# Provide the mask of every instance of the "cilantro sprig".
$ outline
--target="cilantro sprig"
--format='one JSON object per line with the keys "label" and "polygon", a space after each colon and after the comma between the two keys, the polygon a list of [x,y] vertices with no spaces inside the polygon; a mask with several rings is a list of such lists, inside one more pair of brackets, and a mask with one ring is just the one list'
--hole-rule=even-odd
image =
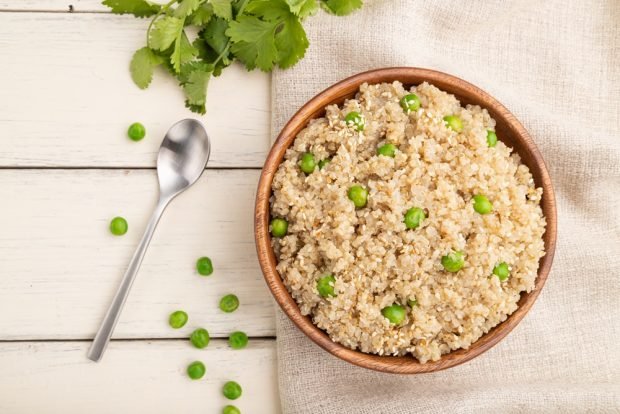
{"label": "cilantro sprig", "polygon": [[[186,96],[185,104],[190,110],[202,114],[206,112],[207,87],[211,77],[220,75],[223,70],[237,59],[249,70],[259,69],[266,72],[271,71],[274,67],[289,68],[303,58],[309,42],[302,24],[304,19],[314,14],[320,7],[332,14],[340,16],[348,14],[362,7],[362,0],[172,0],[162,5],[146,0],[104,0],[103,4],[111,8],[113,13],[133,15],[142,18],[151,18],[146,35],[146,45],[135,52],[130,63],[130,71],[133,82],[143,90],[151,84],[155,67],[162,66],[177,79]],[[192,25],[198,30],[187,30]],[[189,34],[198,32],[195,36]]]}

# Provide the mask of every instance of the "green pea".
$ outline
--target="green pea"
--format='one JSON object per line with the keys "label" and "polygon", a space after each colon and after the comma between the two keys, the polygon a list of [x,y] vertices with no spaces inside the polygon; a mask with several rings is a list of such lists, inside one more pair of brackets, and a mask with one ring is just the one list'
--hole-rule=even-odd
{"label": "green pea", "polygon": [[178,310],[170,314],[169,319],[169,324],[172,328],[176,329],[180,329],[181,328],[186,324],[188,320],[188,316],[187,313],[181,310]]}
{"label": "green pea", "polygon": [[242,395],[242,389],[240,385],[236,382],[234,381],[229,381],[224,384],[224,385],[222,389],[222,392],[225,397],[230,400],[234,400],[238,398]]}
{"label": "green pea", "polygon": [[353,111],[348,113],[345,117],[345,121],[348,126],[354,126],[357,131],[363,131],[365,127],[365,120],[364,116],[360,113],[356,111]]}
{"label": "green pea", "polygon": [[407,229],[413,229],[417,228],[426,217],[424,210],[418,207],[413,207],[406,211],[404,218],[404,222]]}
{"label": "green pea", "polygon": [[273,237],[279,237],[277,238],[283,237],[287,234],[288,226],[288,222],[285,220],[281,218],[274,218],[271,222],[271,233]]}
{"label": "green pea", "polygon": [[493,270],[493,274],[497,276],[499,280],[503,282],[503,281],[507,280],[510,275],[510,269],[508,264],[504,262],[501,262],[495,266]]}
{"label": "green pea", "polygon": [[129,138],[134,141],[138,141],[142,140],[145,136],[146,130],[145,132],[145,127],[140,123],[137,122],[130,125],[127,132]]}
{"label": "green pea", "polygon": [[381,310],[382,315],[386,318],[393,324],[400,324],[405,318],[406,312],[403,306],[397,304],[393,304],[393,305],[386,307]]}
{"label": "green pea", "polygon": [[202,328],[197,328],[199,329],[194,330],[190,336],[190,342],[197,348],[201,349],[206,348],[210,341],[210,336],[207,330]]}
{"label": "green pea", "polygon": [[463,130],[463,126],[462,121],[459,116],[453,115],[448,115],[443,118],[444,121],[447,127],[451,129],[456,132],[460,132]]}
{"label": "green pea", "polygon": [[198,259],[196,263],[196,269],[199,274],[204,276],[208,276],[212,274],[213,272],[213,266],[212,262],[210,258],[205,256]]}
{"label": "green pea", "polygon": [[317,283],[317,288],[319,295],[324,298],[337,296],[335,293],[334,285],[335,283],[335,278],[331,273],[320,278]]}
{"label": "green pea", "polygon": [[418,305],[418,303],[416,299],[409,299],[407,302],[408,306],[412,308]]}
{"label": "green pea", "polygon": [[222,414],[241,414],[241,411],[236,407],[232,405],[228,405],[224,407],[222,411]]}
{"label": "green pea", "polygon": [[187,373],[189,377],[193,380],[195,380],[199,379],[203,377],[206,371],[205,365],[200,361],[195,361],[188,365],[187,369]]}
{"label": "green pea", "polygon": [[397,149],[395,145],[391,143],[387,143],[377,148],[377,155],[381,155],[394,158],[396,153]]}
{"label": "green pea", "polygon": [[128,228],[128,225],[126,220],[122,217],[114,217],[111,221],[109,227],[110,230],[113,235],[117,235],[118,236],[123,235],[127,232]]}
{"label": "green pea", "polygon": [[306,153],[302,154],[299,164],[302,171],[307,174],[311,174],[315,169],[316,168],[316,164],[315,159],[313,154],[308,152],[309,153]]}
{"label": "green pea", "polygon": [[420,100],[417,95],[413,94],[409,94],[400,99],[400,105],[407,114],[408,114],[413,111],[417,111],[420,108],[421,104]]}
{"label": "green pea", "polygon": [[464,257],[462,251],[453,251],[446,255],[441,258],[441,263],[446,271],[454,273],[459,271],[464,265]]}
{"label": "green pea", "polygon": [[348,198],[352,201],[356,208],[361,208],[366,207],[368,194],[368,190],[360,185],[353,185],[348,191]]}
{"label": "green pea", "polygon": [[480,214],[487,214],[493,211],[493,206],[486,196],[478,194],[473,196],[474,205],[473,203],[474,210]]}
{"label": "green pea", "polygon": [[248,343],[248,337],[246,333],[240,331],[236,331],[231,334],[228,341],[231,348],[238,350],[238,349],[242,349],[246,347]]}
{"label": "green pea", "polygon": [[239,300],[237,296],[233,294],[229,294],[222,297],[219,304],[219,308],[223,311],[227,313],[230,313],[235,311],[239,306]]}
{"label": "green pea", "polygon": [[488,147],[495,147],[497,143],[498,140],[495,131],[491,130],[488,130],[487,133],[487,139]]}
{"label": "green pea", "polygon": [[322,170],[325,166],[331,162],[331,158],[325,158],[327,159],[320,160],[318,164],[320,170]]}

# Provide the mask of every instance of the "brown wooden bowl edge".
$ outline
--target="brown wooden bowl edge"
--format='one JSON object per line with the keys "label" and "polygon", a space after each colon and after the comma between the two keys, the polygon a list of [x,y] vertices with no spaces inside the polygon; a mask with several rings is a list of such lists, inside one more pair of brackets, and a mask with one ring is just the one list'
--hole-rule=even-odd
{"label": "brown wooden bowl edge", "polygon": [[[276,301],[292,322],[315,343],[332,354],[355,365],[383,372],[406,374],[433,372],[452,367],[466,362],[485,352],[504,338],[524,317],[534,304],[547,279],[553,261],[557,235],[557,216],[554,191],[544,160],[530,135],[517,119],[503,105],[481,89],[457,77],[433,70],[408,67],[393,67],[373,70],[354,75],[331,86],[318,94],[301,107],[282,129],[269,153],[260,177],[256,198],[255,217],[255,235],[258,258],[267,284]],[[444,90],[456,88],[471,94],[476,100],[486,104],[487,109],[491,106],[509,126],[514,139],[522,141],[521,151],[526,149],[533,160],[540,175],[538,185],[543,185],[544,196],[541,205],[548,223],[544,237],[546,253],[540,261],[535,287],[532,292],[522,294],[518,309],[503,322],[492,329],[467,349],[461,349],[446,354],[438,361],[421,364],[412,356],[391,357],[368,354],[352,350],[332,341],[326,333],[314,325],[308,317],[302,316],[296,303],[289,293],[275,268],[276,260],[271,246],[269,232],[269,202],[273,176],[285,152],[299,131],[305,127],[308,121],[322,111],[326,105],[347,95],[350,88],[357,89],[362,82],[375,83],[391,80],[400,80],[407,84],[415,84],[402,79],[413,77],[422,79]],[[449,82],[449,87],[441,86]],[[533,165],[527,164],[531,171]]]}

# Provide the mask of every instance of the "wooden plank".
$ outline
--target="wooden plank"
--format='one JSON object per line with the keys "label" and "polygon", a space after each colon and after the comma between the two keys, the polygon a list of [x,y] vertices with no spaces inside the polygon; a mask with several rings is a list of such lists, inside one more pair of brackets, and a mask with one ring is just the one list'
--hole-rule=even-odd
{"label": "wooden plank", "polygon": [[[270,77],[258,71],[248,73],[239,64],[227,69],[222,76],[210,82],[208,96],[208,115],[201,117],[185,109],[182,91],[163,70],[158,71],[149,90],[140,90],[131,82],[128,67],[133,52],[144,45],[147,20],[109,14],[49,13],[6,13],[0,13],[0,47],[3,56],[0,68],[0,139],[3,147],[0,153],[0,166],[153,167],[161,140],[171,124],[183,118],[197,117],[204,121],[212,141],[211,167],[261,167],[269,147],[270,127]],[[136,121],[142,122],[147,127],[147,137],[137,144],[126,137],[127,126]]]}
{"label": "wooden plank", "polygon": [[[0,11],[4,10],[13,11],[64,11],[69,12],[71,5],[74,12],[105,12],[109,11],[109,8],[103,5],[101,0],[15,0],[0,0]],[[159,1],[155,1],[155,3],[162,3]]]}
{"label": "wooden plank", "polygon": [[[0,170],[0,198],[2,205],[0,221],[0,316],[0,339],[87,339],[93,337],[123,274],[155,203],[157,190],[156,173],[151,170]],[[226,337],[233,330],[243,330],[254,336],[275,336],[273,305],[258,265],[253,239],[253,202],[259,170],[208,170],[198,183],[172,201],[159,224],[114,335],[115,338],[185,338],[195,326],[204,326],[214,336]],[[228,293],[237,293],[242,306],[235,312],[227,315],[218,309],[219,298]],[[168,314],[177,309],[186,309],[191,319],[184,329],[174,330],[167,325]],[[216,271],[209,277],[199,277],[194,268],[196,259],[204,255],[211,256]],[[121,237],[112,235],[108,229],[110,219],[118,215],[125,217],[129,224],[129,232]]]}
{"label": "wooden plank", "polygon": [[[252,340],[246,349],[237,351],[229,349],[224,340],[215,340],[204,351],[193,348],[184,341],[113,341],[101,363],[94,363],[86,359],[87,342],[0,343],[0,412],[13,414],[82,412],[91,414],[126,413],[220,413],[223,406],[232,403],[244,413],[271,414],[280,412],[278,400],[275,359],[275,340]],[[208,373],[200,380],[192,381],[185,375],[185,366],[195,360],[204,361]],[[232,402],[225,399],[221,392],[222,385],[228,380],[236,380],[242,387],[243,393],[240,398]]]}

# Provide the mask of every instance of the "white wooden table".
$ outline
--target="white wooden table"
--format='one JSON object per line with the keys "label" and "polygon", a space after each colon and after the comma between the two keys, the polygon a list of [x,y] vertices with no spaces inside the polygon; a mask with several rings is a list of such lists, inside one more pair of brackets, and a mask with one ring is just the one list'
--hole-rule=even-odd
{"label": "white wooden table", "polygon": [[[270,81],[268,75],[232,67],[209,85],[208,115],[202,118],[213,141],[209,169],[199,182],[170,205],[159,226],[103,361],[97,364],[86,359],[86,351],[124,271],[156,199],[155,154],[167,128],[181,118],[196,116],[184,108],[182,93],[171,79],[159,72],[149,90],[141,91],[132,84],[127,67],[133,51],[143,45],[147,20],[109,14],[98,0],[0,0],[0,413],[219,413],[226,402],[220,391],[225,380],[237,380],[243,387],[244,395],[234,403],[245,413],[270,413],[279,412],[275,360],[275,334],[272,302],[258,267],[253,240],[253,202],[259,171],[269,147]],[[193,328],[206,327],[214,338],[206,350],[193,349],[186,338]],[[251,336],[249,347],[240,351],[229,350],[226,338],[233,330],[243,330]],[[205,362],[208,374],[200,381],[190,381],[185,374],[185,366],[196,358]],[[226,293],[238,294],[242,306],[233,314],[219,312],[218,299]],[[178,308],[188,311],[190,322],[179,331],[167,327],[167,315]],[[215,273],[207,278],[198,276],[194,269],[196,259],[204,254],[213,258]],[[109,220],[119,214],[129,221],[129,232],[121,238],[108,232]],[[127,126],[138,120],[147,127],[147,137],[137,144],[126,137]]]}

